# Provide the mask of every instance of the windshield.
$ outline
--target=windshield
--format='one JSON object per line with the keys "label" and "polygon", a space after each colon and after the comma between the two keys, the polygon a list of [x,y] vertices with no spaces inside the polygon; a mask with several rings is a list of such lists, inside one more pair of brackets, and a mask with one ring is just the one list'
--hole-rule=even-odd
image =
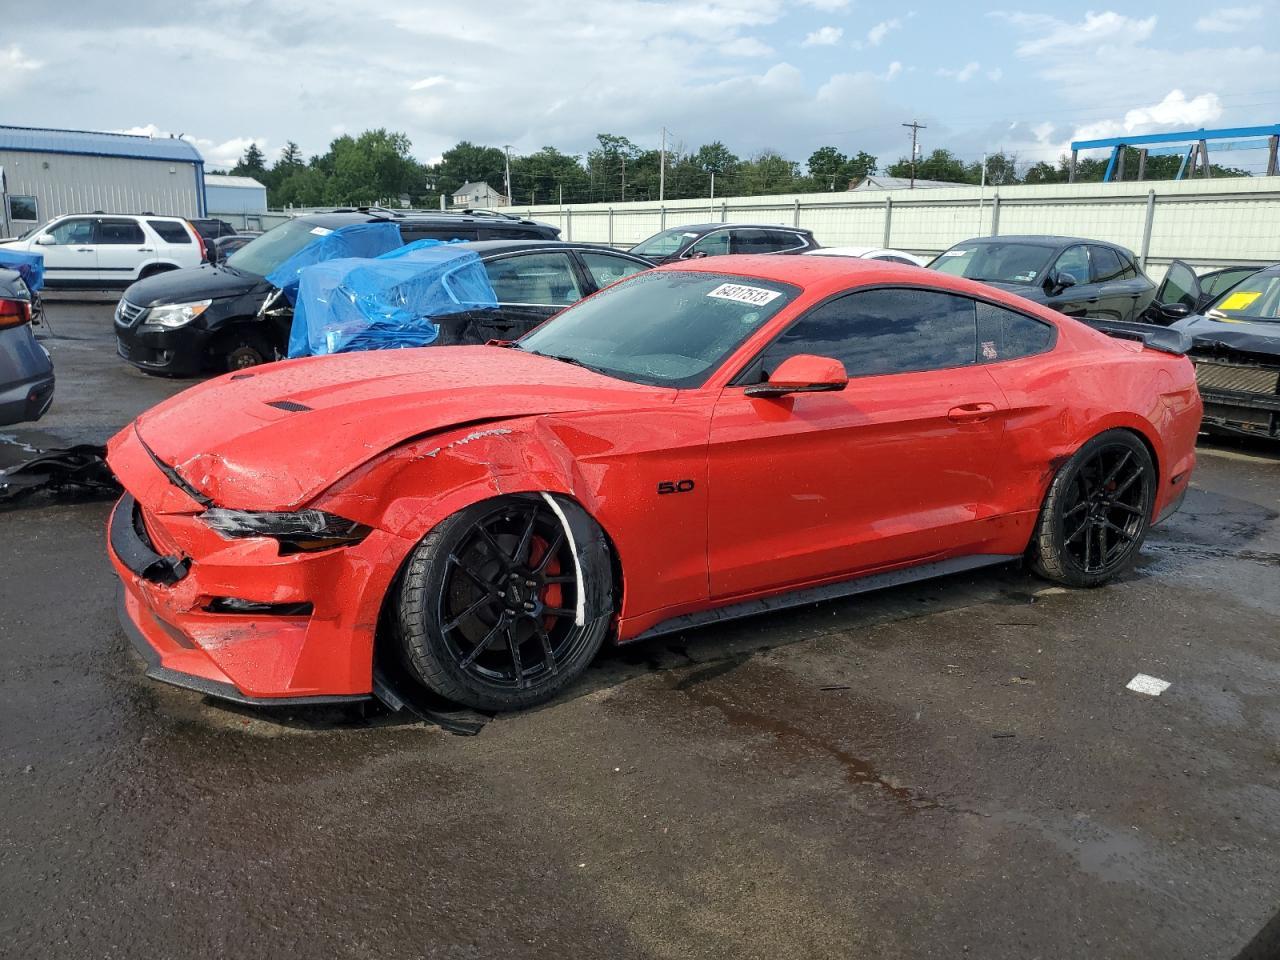
{"label": "windshield", "polygon": [[978,244],[959,245],[944,252],[929,265],[931,269],[977,281],[992,281],[1019,284],[1031,284],[1043,271],[1054,252],[1054,248],[1032,244],[989,242]]}
{"label": "windshield", "polygon": [[630,252],[643,256],[654,257],[665,257],[674,254],[691,241],[697,239],[698,234],[679,228],[661,232],[643,241],[632,248]]}
{"label": "windshield", "polygon": [[1267,270],[1248,277],[1219,297],[1206,312],[1208,318],[1229,321],[1266,322],[1280,322],[1280,271],[1274,272]]}
{"label": "windshield", "polygon": [[635,382],[679,388],[699,386],[741,344],[797,295],[799,289],[787,284],[753,278],[696,272],[658,271],[634,275],[569,308],[516,343],[518,349],[569,360],[614,377]]}
{"label": "windshield", "polygon": [[319,237],[333,231],[301,220],[291,220],[259,236],[231,254],[225,261],[226,265],[238,271],[264,277],[290,257]]}

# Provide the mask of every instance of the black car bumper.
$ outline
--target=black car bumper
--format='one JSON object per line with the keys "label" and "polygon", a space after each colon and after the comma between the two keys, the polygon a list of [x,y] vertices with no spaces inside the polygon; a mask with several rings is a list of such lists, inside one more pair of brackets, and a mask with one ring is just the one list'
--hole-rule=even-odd
{"label": "black car bumper", "polygon": [[116,324],[117,351],[119,356],[145,372],[171,376],[195,376],[202,372],[206,364],[206,352],[209,336],[207,331],[193,327],[170,329],[151,328],[142,323],[132,327],[122,327]]}
{"label": "black car bumper", "polygon": [[50,372],[16,383],[0,386],[0,426],[39,420],[49,408],[53,400],[55,385],[54,372]]}

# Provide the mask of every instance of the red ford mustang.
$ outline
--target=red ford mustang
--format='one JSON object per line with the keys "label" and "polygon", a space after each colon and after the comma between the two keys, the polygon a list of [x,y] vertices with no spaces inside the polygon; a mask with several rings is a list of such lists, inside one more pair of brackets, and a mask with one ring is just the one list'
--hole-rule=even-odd
{"label": "red ford mustang", "polygon": [[1187,358],[1109,336],[1016,296],[945,274],[892,264],[812,257],[730,257],[688,262],[632,277],[572,307],[513,345],[372,352],[290,361],[209,381],[146,413],[112,440],[109,461],[126,489],[110,520],[110,553],[123,585],[121,616],[158,679],[244,702],[267,704],[347,700],[371,696],[378,657],[399,657],[424,686],[453,700],[484,709],[511,709],[548,699],[581,672],[607,637],[622,642],[738,615],[1026,557],[1040,574],[1074,586],[1098,585],[1130,566],[1150,525],[1176,508],[1188,485],[1202,408]]}

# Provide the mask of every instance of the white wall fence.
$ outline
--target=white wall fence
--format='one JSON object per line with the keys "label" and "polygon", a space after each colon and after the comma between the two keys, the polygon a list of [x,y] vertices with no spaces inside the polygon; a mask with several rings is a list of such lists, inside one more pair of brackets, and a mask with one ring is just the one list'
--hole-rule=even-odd
{"label": "white wall fence", "polygon": [[935,254],[960,241],[977,235],[1055,234],[1110,241],[1124,245],[1142,258],[1152,276],[1160,277],[1171,260],[1180,258],[1200,268],[1280,262],[1280,176],[1186,181],[1006,186],[982,191],[977,187],[725,198],[563,206],[551,205],[504,208],[503,212],[537,219],[560,227],[562,239],[629,246],[663,229],[705,222],[748,222],[809,228],[822,246],[888,246],[920,254]]}

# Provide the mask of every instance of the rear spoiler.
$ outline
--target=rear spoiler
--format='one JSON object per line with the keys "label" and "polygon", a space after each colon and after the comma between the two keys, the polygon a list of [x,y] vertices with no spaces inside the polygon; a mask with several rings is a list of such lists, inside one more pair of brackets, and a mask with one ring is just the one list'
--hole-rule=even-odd
{"label": "rear spoiler", "polygon": [[1184,355],[1190,350],[1193,341],[1191,335],[1171,328],[1151,324],[1084,317],[1077,320],[1111,337],[1141,342],[1145,348],[1176,355]]}

